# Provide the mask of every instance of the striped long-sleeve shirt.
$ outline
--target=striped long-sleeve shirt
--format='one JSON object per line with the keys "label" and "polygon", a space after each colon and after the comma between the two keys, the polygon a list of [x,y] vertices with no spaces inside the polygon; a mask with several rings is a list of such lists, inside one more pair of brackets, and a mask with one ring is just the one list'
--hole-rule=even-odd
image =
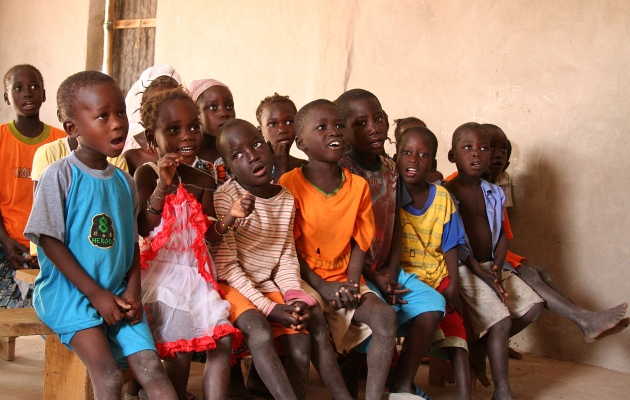
{"label": "striped long-sleeve shirt", "polygon": [[[275,292],[279,291],[284,295],[285,301],[289,302],[290,298],[303,300],[306,295],[300,287],[300,279],[299,266],[293,236],[293,226],[295,210],[294,196],[283,186],[281,191],[275,196],[268,199],[256,197],[254,211],[244,219],[239,219],[217,247],[214,259],[217,269],[218,279],[225,281],[244,295],[264,314],[268,315],[275,304],[261,293]],[[245,190],[235,181],[230,179],[218,189],[214,196],[215,209],[218,216],[227,214],[235,201],[244,195]]]}

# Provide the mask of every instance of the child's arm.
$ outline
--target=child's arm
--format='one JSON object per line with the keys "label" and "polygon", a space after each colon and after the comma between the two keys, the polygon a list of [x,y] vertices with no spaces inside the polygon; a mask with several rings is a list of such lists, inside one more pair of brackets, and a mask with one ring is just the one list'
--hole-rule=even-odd
{"label": "child's arm", "polygon": [[136,243],[134,247],[134,254],[131,266],[126,276],[127,282],[127,288],[123,294],[120,297],[128,303],[130,307],[126,312],[124,316],[125,319],[129,320],[132,325],[141,321],[143,316],[143,312],[141,292],[141,285],[140,252],[138,243]]}
{"label": "child's arm", "polygon": [[500,282],[501,280],[503,267],[507,253],[507,237],[505,231],[502,227],[500,236],[496,247],[494,251],[494,266],[497,267],[495,273]]}
{"label": "child's arm", "polygon": [[472,255],[471,253],[464,261],[464,264],[478,277],[491,287],[497,294],[499,296],[503,303],[507,303],[508,299],[508,294],[503,287],[501,281],[497,278],[496,273],[496,264],[493,268],[493,272],[490,272],[484,269]]}
{"label": "child's arm", "polygon": [[400,269],[400,254],[402,246],[402,228],[398,213],[396,213],[392,240],[388,258],[388,262],[385,268],[376,271],[372,271],[368,266],[364,266],[363,271],[364,277],[374,283],[379,289],[389,304],[404,304],[408,303],[399,296],[410,291],[408,288],[404,288],[397,280]]}
{"label": "child's arm", "polygon": [[463,315],[463,306],[459,294],[459,272],[458,251],[456,246],[444,253],[444,256],[450,280],[450,284],[442,293],[446,300],[448,313],[456,310],[461,315]]}
{"label": "child's arm", "polygon": [[121,298],[106,290],[96,283],[85,271],[78,263],[73,255],[64,243],[55,238],[45,235],[40,235],[39,244],[45,254],[62,274],[71,282],[76,286],[79,291],[85,295],[104,320],[107,325],[114,325],[123,318],[123,313],[132,308],[131,305]]}
{"label": "child's arm", "polygon": [[24,257],[20,254],[26,253],[28,255],[30,250],[10,237],[7,233],[3,221],[1,214],[0,216],[0,245],[5,253],[11,269],[16,270],[22,268],[22,264],[31,262],[32,257]]}

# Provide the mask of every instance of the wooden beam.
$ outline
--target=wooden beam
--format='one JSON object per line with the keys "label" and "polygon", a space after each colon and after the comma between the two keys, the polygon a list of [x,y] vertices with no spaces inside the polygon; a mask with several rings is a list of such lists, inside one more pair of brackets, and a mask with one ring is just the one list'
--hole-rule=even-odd
{"label": "wooden beam", "polygon": [[118,20],[113,22],[113,29],[120,29],[139,28],[143,28],[156,27],[156,18],[149,18],[147,19],[138,19],[122,20]]}

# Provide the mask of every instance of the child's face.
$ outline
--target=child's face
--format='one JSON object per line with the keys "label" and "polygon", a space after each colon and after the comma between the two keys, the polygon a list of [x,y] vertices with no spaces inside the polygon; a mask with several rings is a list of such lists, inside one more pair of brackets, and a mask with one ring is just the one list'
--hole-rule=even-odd
{"label": "child's face", "polygon": [[362,154],[379,155],[382,153],[385,140],[387,136],[387,125],[384,113],[377,99],[370,97],[353,101],[349,103],[350,113],[346,121],[348,130],[348,141],[353,152]]}
{"label": "child's face", "polygon": [[415,185],[423,183],[430,172],[436,171],[437,163],[433,155],[434,151],[431,141],[425,135],[413,134],[407,134],[401,144],[397,157],[397,165],[399,174],[405,183],[409,185]]}
{"label": "child's face", "polygon": [[224,145],[226,149],[227,157],[224,161],[226,162],[230,170],[231,175],[235,177],[237,181],[242,187],[251,192],[256,192],[256,188],[270,183],[273,166],[273,157],[271,149],[262,136],[254,126],[249,124],[239,124],[226,133],[227,140]]}
{"label": "child's face", "polygon": [[29,68],[19,68],[12,73],[8,78],[6,82],[6,91],[4,94],[4,101],[12,106],[18,116],[33,116],[38,114],[42,104],[45,100],[45,93],[43,85],[37,74]]}
{"label": "child's face", "polygon": [[161,157],[169,153],[175,153],[181,156],[183,162],[189,165],[193,163],[201,145],[201,131],[199,117],[197,111],[192,101],[177,99],[162,103],[159,110],[159,117],[153,132],[148,131],[148,137],[151,138],[152,133],[157,147],[159,156]]}
{"label": "child's face", "polygon": [[201,123],[203,132],[213,136],[217,136],[220,127],[228,120],[235,118],[235,114],[234,103],[232,95],[228,88],[220,85],[216,85],[209,88],[202,93],[197,100],[197,104],[201,112]]}
{"label": "child's face", "polygon": [[456,163],[458,172],[472,177],[479,178],[486,171],[490,164],[490,143],[487,132],[485,130],[469,128],[462,132],[460,139],[455,145],[455,147],[449,151],[449,161]]}
{"label": "child's face", "polygon": [[309,160],[313,160],[330,163],[337,163],[343,155],[346,149],[346,143],[345,139],[346,131],[343,119],[339,111],[336,107],[328,105],[322,105],[312,109],[307,116],[301,136],[296,138],[296,144],[298,148],[307,154]]}
{"label": "child's face", "polygon": [[500,129],[492,127],[487,127],[486,129],[489,133],[491,154],[490,161],[490,165],[487,171],[491,182],[493,181],[504,171],[508,164],[508,139],[504,132]]}
{"label": "child's face", "polygon": [[112,83],[101,83],[83,87],[77,91],[73,113],[73,117],[63,122],[64,128],[69,135],[76,137],[79,143],[80,150],[104,155],[113,158],[119,156],[123,150],[129,127],[126,111],[125,99],[119,87]]}
{"label": "child's face", "polygon": [[264,138],[274,146],[280,143],[284,143],[287,149],[291,147],[295,139],[294,120],[296,112],[290,103],[285,102],[281,102],[268,105],[263,108],[261,115],[260,128]]}

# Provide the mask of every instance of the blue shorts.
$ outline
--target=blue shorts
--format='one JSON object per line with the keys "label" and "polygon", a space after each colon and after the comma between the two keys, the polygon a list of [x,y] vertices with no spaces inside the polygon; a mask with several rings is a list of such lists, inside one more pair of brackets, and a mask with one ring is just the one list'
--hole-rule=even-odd
{"label": "blue shorts", "polygon": [[[104,330],[106,336],[112,353],[121,368],[125,370],[129,368],[126,358],[131,355],[144,350],[152,350],[157,352],[146,318],[144,313],[142,321],[132,326],[128,321],[123,319],[113,326],[101,325]],[[70,332],[68,333],[58,334],[59,340],[71,350],[70,342],[77,332]]]}
{"label": "blue shorts", "polygon": [[[445,314],[446,306],[445,298],[441,294],[419,279],[415,273],[408,273],[401,268],[397,279],[404,289],[409,287],[410,291],[402,295],[401,299],[407,301],[407,304],[397,304],[392,306],[396,312],[397,318],[397,337],[406,337],[409,333],[414,319],[419,315],[428,312],[439,311]],[[370,337],[353,349],[358,352],[366,352],[369,348]],[[366,280],[367,286],[375,292],[384,300],[384,298],[374,283]]]}

